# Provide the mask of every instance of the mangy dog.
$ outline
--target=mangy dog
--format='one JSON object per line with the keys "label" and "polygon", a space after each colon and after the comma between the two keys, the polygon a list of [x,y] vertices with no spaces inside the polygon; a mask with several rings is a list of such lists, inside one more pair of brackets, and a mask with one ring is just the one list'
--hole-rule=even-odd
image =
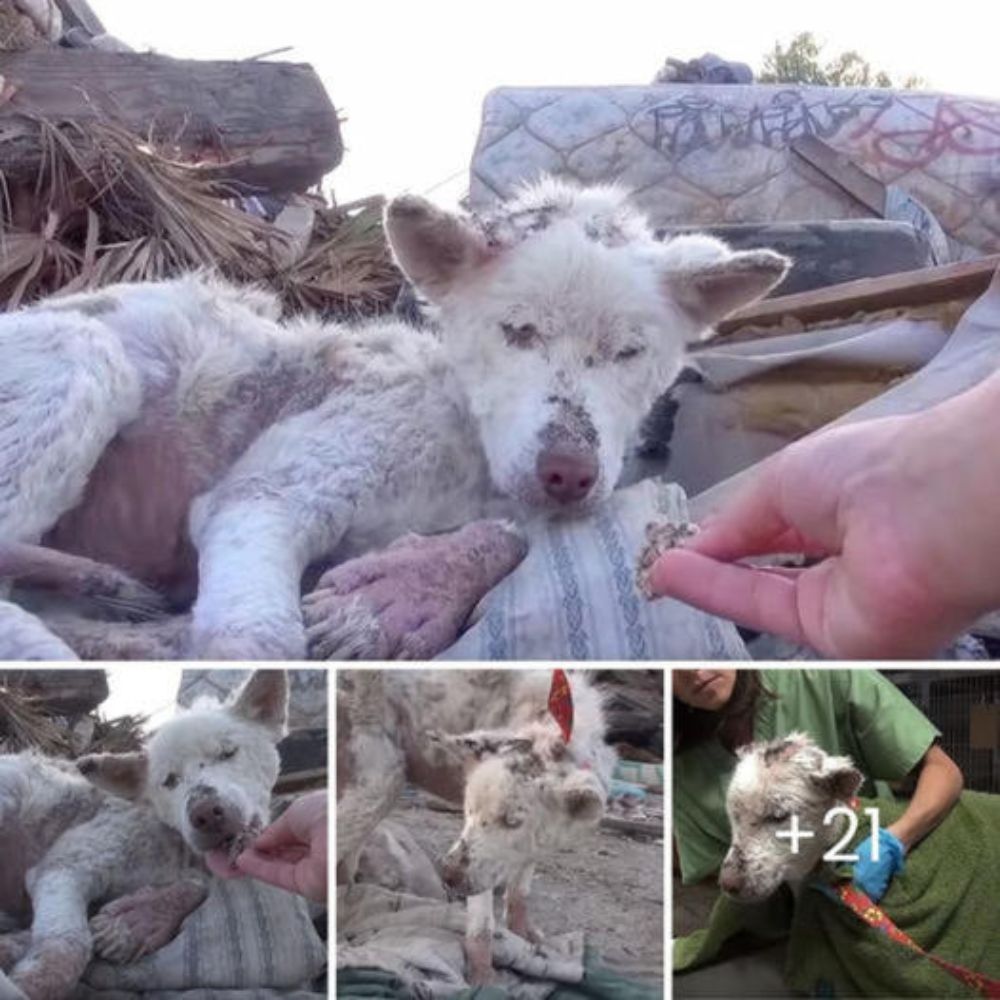
{"label": "mangy dog", "polygon": [[492,974],[493,890],[504,887],[508,928],[526,938],[535,939],[527,918],[527,897],[536,860],[555,847],[573,841],[602,818],[615,755],[604,742],[605,727],[600,696],[581,673],[568,674],[574,714],[569,741],[548,709],[552,671],[373,671],[348,673],[353,689],[338,699],[338,788],[344,791],[337,810],[337,856],[348,879],[366,838],[391,808],[405,780],[464,805],[465,823],[460,836],[443,860],[443,878],[451,893],[468,899],[466,942],[469,981],[480,985]]}
{"label": "mangy dog", "polygon": [[[863,777],[849,758],[827,754],[805,734],[795,733],[767,744],[752,744],[739,750],[739,760],[727,793],[727,807],[733,839],[720,871],[719,884],[725,892],[744,902],[761,901],[774,893],[784,881],[797,886],[821,864],[824,854],[842,837],[841,823],[823,824],[827,812],[837,804],[847,804],[862,784]],[[792,815],[798,816],[800,827],[816,835],[799,840],[797,852],[793,852],[790,839],[776,837],[776,831],[788,829]]]}
{"label": "mangy dog", "polygon": [[[270,791],[279,773],[276,744],[285,731],[288,692],[286,675],[279,671],[257,671],[227,706],[197,707],[176,717],[157,730],[142,753],[90,756],[69,764],[29,752],[0,758],[0,920],[6,928],[31,925],[0,936],[0,966],[19,995],[34,1000],[56,1000],[70,996],[93,953],[112,961],[129,962],[160,948],[176,934],[186,916],[205,900],[208,880],[200,855],[218,849],[235,852],[269,820]],[[88,910],[103,904],[89,921]]]}
{"label": "mangy dog", "polygon": [[[524,542],[510,526],[483,516],[586,511],[610,494],[622,468],[628,438],[677,373],[686,346],[704,336],[715,320],[764,294],[783,277],[789,261],[767,249],[733,253],[717,239],[690,235],[659,243],[644,219],[615,188],[576,189],[547,180],[485,216],[457,216],[410,195],[389,203],[385,226],[397,262],[435,308],[439,331],[432,334],[392,319],[355,327],[279,322],[277,301],[265,294],[194,276],[53,299],[0,318],[0,577],[93,598],[116,613],[192,607],[181,641],[176,628],[152,627],[138,639],[133,625],[93,629],[67,619],[49,628],[22,607],[0,600],[0,655],[20,657],[123,656],[181,655],[214,658],[401,656],[428,658],[450,643],[477,600],[524,556]],[[330,570],[302,608],[300,590],[307,566],[369,553],[408,532],[439,532],[465,525],[456,535],[406,540],[383,554]]]}

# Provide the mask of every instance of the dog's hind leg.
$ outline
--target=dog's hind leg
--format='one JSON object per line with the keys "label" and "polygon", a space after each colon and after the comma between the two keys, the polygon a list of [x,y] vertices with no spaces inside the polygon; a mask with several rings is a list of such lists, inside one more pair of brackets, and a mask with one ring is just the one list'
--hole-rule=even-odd
{"label": "dog's hind leg", "polygon": [[44,589],[89,598],[114,617],[129,620],[143,620],[161,615],[167,610],[165,599],[155,591],[114,567],[83,557],[36,545],[16,542],[0,543],[0,577],[28,587]]}
{"label": "dog's hind leg", "polygon": [[39,618],[11,602],[0,599],[0,660],[75,660],[77,656],[73,649],[50,631]]}
{"label": "dog's hind leg", "polygon": [[81,501],[91,471],[121,427],[137,417],[143,396],[139,374],[127,357],[117,336],[107,326],[81,312],[32,309],[3,318],[0,335],[0,541],[37,543],[64,513]]}
{"label": "dog's hind leg", "polygon": [[[27,952],[30,945],[31,935],[30,930],[18,930],[0,935],[0,969],[4,972],[10,972],[17,962],[21,960]],[[0,991],[0,998],[5,995]]]}
{"label": "dog's hind leg", "polygon": [[27,952],[15,966],[10,976],[12,983],[32,1000],[63,1000],[71,996],[91,956],[92,942],[87,919],[87,895],[77,876],[67,868],[52,867],[41,871],[37,869],[29,873],[28,885],[33,911],[30,946]]}
{"label": "dog's hind leg", "polygon": [[190,628],[190,615],[179,615],[146,622],[113,622],[97,620],[69,613],[53,612],[40,615],[46,627],[68,646],[78,658],[85,660],[173,660],[182,659],[188,644]]}

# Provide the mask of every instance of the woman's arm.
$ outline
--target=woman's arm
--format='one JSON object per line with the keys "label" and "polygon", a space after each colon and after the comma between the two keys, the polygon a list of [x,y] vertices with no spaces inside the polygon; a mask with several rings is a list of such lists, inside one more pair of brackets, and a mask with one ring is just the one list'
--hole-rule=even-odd
{"label": "woman's arm", "polygon": [[942,822],[957,801],[964,784],[963,776],[959,768],[946,752],[936,745],[932,745],[920,762],[916,787],[906,810],[898,820],[886,828],[902,842],[907,852]]}

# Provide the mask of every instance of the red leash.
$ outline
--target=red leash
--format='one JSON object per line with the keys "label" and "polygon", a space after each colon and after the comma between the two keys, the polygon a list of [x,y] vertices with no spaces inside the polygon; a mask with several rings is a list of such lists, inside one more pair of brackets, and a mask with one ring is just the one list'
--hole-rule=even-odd
{"label": "red leash", "polygon": [[844,882],[835,887],[823,886],[825,892],[842,902],[857,916],[871,927],[885,934],[891,939],[926,958],[974,991],[980,996],[992,1000],[1000,1000],[1000,980],[993,979],[928,953],[894,923],[882,908],[873,903],[869,897],[850,882]]}

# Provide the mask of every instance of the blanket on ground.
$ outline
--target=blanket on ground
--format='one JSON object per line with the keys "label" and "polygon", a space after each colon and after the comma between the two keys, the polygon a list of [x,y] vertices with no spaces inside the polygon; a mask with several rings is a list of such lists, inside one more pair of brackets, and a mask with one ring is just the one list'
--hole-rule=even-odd
{"label": "blanket on ground", "polygon": [[[793,912],[786,892],[760,906],[743,906],[721,896],[712,912],[709,927],[675,943],[674,971],[691,969],[717,958],[728,940],[743,930],[774,939],[786,928],[790,932],[786,978],[790,986],[812,996],[972,997],[977,992],[924,957],[869,925],[839,901],[828,897],[818,880],[804,889]],[[966,791],[944,822],[908,854],[904,871],[895,876],[879,907],[926,952],[985,976],[1000,977],[1000,796]],[[888,800],[860,800],[861,822],[850,846],[854,848],[870,833],[862,809],[878,807],[881,826],[889,826],[903,811],[907,803]],[[849,876],[849,868],[820,876],[825,882]]]}

